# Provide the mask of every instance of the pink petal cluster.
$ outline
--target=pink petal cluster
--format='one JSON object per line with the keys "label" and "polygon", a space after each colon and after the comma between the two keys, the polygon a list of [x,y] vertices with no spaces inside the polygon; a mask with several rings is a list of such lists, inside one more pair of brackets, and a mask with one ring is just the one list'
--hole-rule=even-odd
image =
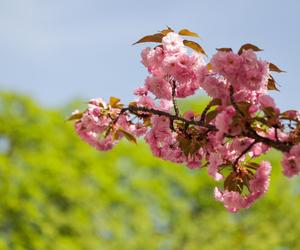
{"label": "pink petal cluster", "polygon": [[285,153],[284,153],[282,162],[283,170],[283,174],[288,177],[291,177],[295,175],[298,175],[300,171],[300,144],[293,146],[289,152]]}
{"label": "pink petal cluster", "polygon": [[223,203],[226,209],[231,212],[236,212],[243,208],[248,208],[259,198],[265,193],[266,193],[269,187],[269,182],[271,170],[271,166],[268,161],[261,162],[257,171],[249,183],[250,185],[250,193],[247,195],[243,195],[238,192],[234,191],[227,191],[229,190],[222,191],[216,187],[214,193],[215,199]]}
{"label": "pink petal cluster", "polygon": [[[212,74],[208,79],[204,79],[200,84],[208,93],[210,96],[225,99],[229,95],[225,95],[221,90],[217,91],[212,89],[216,89],[218,85],[223,87],[224,92],[228,91],[229,82],[233,87],[235,92],[234,97],[236,101],[250,101],[251,103],[258,104],[258,98],[267,93],[267,89],[269,74],[269,64],[266,62],[258,59],[254,51],[250,49],[248,50],[244,50],[240,55],[230,51],[219,51],[211,58]],[[216,74],[222,76],[221,80],[215,80],[212,78],[220,79],[213,74]],[[211,82],[212,86],[207,83]]]}
{"label": "pink petal cluster", "polygon": [[[82,113],[82,117],[75,124],[75,129],[79,136],[89,144],[98,150],[103,151],[111,150],[113,147],[124,135],[123,131],[136,136],[144,136],[148,129],[142,124],[138,122],[133,124],[130,120],[126,115],[120,115],[120,110],[117,108],[113,108],[101,99],[93,99],[89,102],[87,110]],[[148,105],[153,104],[147,100],[143,101]],[[108,116],[107,114],[111,114]]]}
{"label": "pink petal cluster", "polygon": [[239,127],[236,127],[232,126],[232,120],[236,113],[236,112],[233,106],[227,106],[224,110],[217,115],[215,121],[215,125],[219,131],[220,134],[228,134],[226,133],[232,134],[236,134],[241,131],[239,131]]}
{"label": "pink petal cluster", "polygon": [[216,153],[211,153],[209,156],[208,163],[209,161],[208,170],[208,174],[214,178],[215,180],[219,181],[223,179],[223,175],[219,173],[219,169],[218,169],[221,164],[222,166],[223,160],[220,154]]}
{"label": "pink petal cluster", "polygon": [[176,91],[175,96],[181,98],[193,95],[198,88],[199,90],[198,71],[205,66],[203,55],[195,54],[188,55],[181,38],[177,33],[171,32],[162,39],[162,45],[154,48],[147,48],[142,51],[142,62],[151,75],[145,80],[145,88],[157,98],[170,100],[172,96],[172,84],[176,84]]}
{"label": "pink petal cluster", "polygon": [[201,149],[192,156],[186,156],[182,151],[179,146],[179,144],[176,135],[170,128],[170,121],[165,117],[153,116],[151,119],[152,127],[145,136],[145,140],[150,146],[151,150],[154,155],[163,159],[177,163],[182,163],[187,165],[188,167],[193,168],[200,167],[203,154],[203,150]]}

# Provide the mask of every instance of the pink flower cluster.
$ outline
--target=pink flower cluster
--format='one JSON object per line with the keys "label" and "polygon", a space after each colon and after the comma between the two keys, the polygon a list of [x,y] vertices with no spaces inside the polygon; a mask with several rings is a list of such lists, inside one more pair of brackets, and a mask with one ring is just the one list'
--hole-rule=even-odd
{"label": "pink flower cluster", "polygon": [[[155,41],[163,35],[160,45],[153,48],[146,48],[141,52],[142,64],[147,68],[149,75],[145,81],[144,86],[137,88],[134,92],[138,99],[126,108],[115,97],[107,103],[100,99],[91,100],[86,111],[72,115],[76,118],[75,128],[80,137],[98,150],[110,150],[121,138],[125,137],[131,141],[135,141],[135,137],[144,136],[145,140],[149,145],[153,154],[165,160],[186,165],[190,168],[203,168],[207,166],[208,174],[217,181],[224,181],[224,190],[215,187],[215,198],[224,204],[225,208],[232,212],[248,207],[268,190],[271,166],[268,162],[264,161],[259,164],[254,163],[253,159],[267,152],[271,146],[284,152],[284,157],[282,161],[283,173],[290,178],[300,172],[300,147],[299,143],[300,127],[300,112],[292,110],[281,113],[271,96],[268,95],[269,84],[276,84],[270,74],[271,70],[281,72],[276,66],[258,58],[254,50],[255,46],[242,47],[238,53],[234,53],[231,49],[219,49],[209,62],[205,62],[203,53],[190,53],[185,44],[201,52],[197,44],[189,43],[178,34],[169,29],[166,34],[162,33],[152,37]],[[192,95],[199,89],[203,89],[213,100],[200,115],[190,110],[181,115],[176,103],[176,98],[184,98]],[[290,124],[286,126],[280,119],[289,120]],[[228,168],[231,172],[226,176],[223,171]],[[184,30],[183,35],[195,35]]]}
{"label": "pink flower cluster", "polygon": [[[116,107],[113,107],[105,102],[100,98],[98,99],[93,99],[89,101],[87,110],[80,114],[81,118],[75,124],[75,129],[79,136],[89,144],[98,150],[103,151],[111,150],[116,143],[125,136],[129,136],[134,135],[138,137],[142,136],[146,133],[147,129],[142,123],[132,123],[127,115],[119,115],[120,109]],[[73,116],[79,114],[78,112],[74,112]]]}
{"label": "pink flower cluster", "polygon": [[215,188],[214,196],[215,194],[215,199],[223,203],[226,209],[231,212],[236,212],[241,209],[250,207],[254,201],[260,197],[268,190],[269,186],[269,181],[271,169],[271,165],[267,161],[263,161],[259,166],[255,174],[250,181],[250,194],[247,195],[243,195],[236,191],[230,191],[226,190],[222,192],[219,188]]}
{"label": "pink flower cluster", "polygon": [[257,59],[255,52],[252,50],[244,50],[241,55],[237,54],[231,51],[218,51],[212,58],[210,62],[212,69],[210,72],[207,68],[200,71],[203,76],[198,78],[202,80],[199,84],[207,93],[210,96],[214,98],[220,98],[224,104],[230,103],[229,90],[230,86],[232,86],[234,90],[233,98],[237,102],[248,102],[252,104],[252,106],[249,112],[256,113],[259,108],[266,106],[276,108],[273,99],[267,94],[269,74],[269,64],[265,61]]}
{"label": "pink flower cluster", "polygon": [[172,97],[172,85],[176,83],[175,97],[183,98],[194,94],[199,87],[198,71],[205,66],[203,55],[194,53],[191,55],[188,54],[181,38],[177,33],[169,32],[162,40],[162,45],[154,48],[145,48],[142,52],[142,62],[151,75],[145,80],[145,89],[152,93],[157,98],[170,100]]}
{"label": "pink flower cluster", "polygon": [[290,151],[284,154],[282,162],[283,168],[283,174],[288,177],[291,177],[295,175],[299,174],[300,170],[300,145],[296,145],[292,147]]}

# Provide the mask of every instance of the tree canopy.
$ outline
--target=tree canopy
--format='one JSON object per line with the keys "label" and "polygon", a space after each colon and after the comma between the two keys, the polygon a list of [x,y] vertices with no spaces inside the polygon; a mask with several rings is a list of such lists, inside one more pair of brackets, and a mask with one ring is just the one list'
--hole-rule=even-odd
{"label": "tree canopy", "polygon": [[273,164],[271,189],[260,202],[253,205],[252,209],[242,211],[238,214],[231,214],[224,210],[222,204],[215,202],[211,197],[215,183],[210,179],[205,171],[193,170],[153,157],[147,145],[140,141],[137,146],[124,142],[120,143],[113,151],[106,153],[99,152],[79,140],[70,123],[64,122],[68,113],[75,105],[72,105],[58,109],[42,108],[30,98],[12,93],[1,93],[0,102],[0,250],[48,250],[145,249],[184,249],[188,250],[199,249],[298,249],[300,245],[299,233],[300,225],[298,221],[300,217],[299,178],[295,178],[289,181],[282,174],[279,165],[280,154],[273,151],[265,157]]}

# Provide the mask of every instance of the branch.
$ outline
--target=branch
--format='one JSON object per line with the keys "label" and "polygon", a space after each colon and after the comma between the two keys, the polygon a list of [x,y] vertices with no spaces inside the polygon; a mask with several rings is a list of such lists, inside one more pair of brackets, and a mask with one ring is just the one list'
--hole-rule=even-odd
{"label": "branch", "polygon": [[[164,116],[168,118],[172,121],[182,121],[187,127],[191,125],[199,126],[200,127],[205,128],[210,132],[217,132],[218,130],[214,125],[206,124],[200,120],[201,121],[192,120],[188,120],[180,116],[174,115],[164,111],[158,110],[152,108],[140,107],[132,106],[128,106],[128,107],[121,109],[120,114],[122,114],[127,111],[131,112],[132,113],[141,112],[145,112],[151,114],[160,116]],[[255,140],[256,144],[260,142],[276,149],[282,152],[288,152],[291,148],[293,145],[290,143],[278,141],[275,141],[271,139],[262,136],[258,134],[252,129],[251,129],[247,131],[242,135],[244,136]],[[230,135],[225,135],[226,137],[231,138],[233,137]]]}
{"label": "branch", "polygon": [[176,82],[173,78],[173,81],[172,79],[170,83],[172,86],[172,100],[175,113],[176,116],[179,116],[179,110],[175,99],[176,91]]}

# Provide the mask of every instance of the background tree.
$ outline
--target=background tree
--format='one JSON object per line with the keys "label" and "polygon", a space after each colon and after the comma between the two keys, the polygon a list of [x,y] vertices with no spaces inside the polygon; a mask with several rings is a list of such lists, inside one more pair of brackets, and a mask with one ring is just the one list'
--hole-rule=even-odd
{"label": "background tree", "polygon": [[[71,124],[64,122],[66,116],[79,102],[57,110],[42,108],[29,98],[11,93],[1,93],[0,102],[0,250],[52,250],[139,249],[222,249],[226,248],[243,249],[298,249],[300,245],[298,234],[300,227],[298,221],[300,217],[299,178],[289,180],[282,176],[279,164],[280,154],[273,151],[266,157],[274,167],[272,173],[272,184],[269,191],[261,202],[254,204],[250,210],[244,210],[237,214],[230,214],[210,197],[214,183],[205,171],[191,170],[180,165],[167,162],[152,156],[148,146],[139,141],[139,146],[122,142],[112,152],[100,153],[79,140],[74,132]],[[182,110],[193,108],[203,109],[197,101],[185,104]]]}

